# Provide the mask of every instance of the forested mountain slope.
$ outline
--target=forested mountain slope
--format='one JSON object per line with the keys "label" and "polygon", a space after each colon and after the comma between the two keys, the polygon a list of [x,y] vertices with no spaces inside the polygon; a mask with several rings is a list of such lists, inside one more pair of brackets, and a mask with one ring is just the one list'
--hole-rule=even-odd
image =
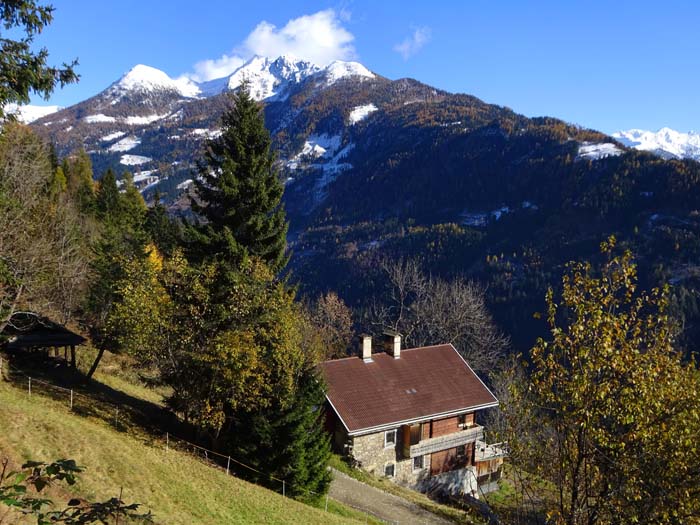
{"label": "forested mountain slope", "polygon": [[[97,174],[109,167],[131,170],[147,197],[156,189],[172,204],[172,212],[181,214],[204,138],[217,135],[219,117],[227,102],[227,91],[245,81],[264,103],[266,120],[278,153],[280,174],[286,182],[285,203],[290,223],[293,279],[299,280],[305,293],[336,288],[355,307],[366,302],[381,281],[376,262],[383,257],[419,258],[431,272],[447,275],[464,274],[483,282],[498,319],[520,349],[528,346],[543,327],[532,315],[542,310],[544,291],[558,279],[567,260],[596,257],[599,242],[613,233],[638,255],[643,284],[672,283],[687,335],[692,334],[698,317],[696,263],[700,249],[700,164],[691,160],[666,160],[653,154],[628,148],[614,138],[551,118],[527,118],[501,106],[488,104],[473,96],[447,93],[410,79],[389,80],[355,63],[336,63],[323,69],[285,56],[275,60],[255,58],[230,77],[202,85],[183,85],[138,67],[99,95],[36,121],[33,125],[54,141],[61,156],[83,146],[92,156]],[[159,82],[134,82],[145,71]]]}

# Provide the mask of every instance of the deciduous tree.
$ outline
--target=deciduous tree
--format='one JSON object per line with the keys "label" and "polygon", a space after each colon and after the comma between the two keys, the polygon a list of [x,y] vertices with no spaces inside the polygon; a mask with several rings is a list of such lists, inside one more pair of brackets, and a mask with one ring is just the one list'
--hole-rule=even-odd
{"label": "deciduous tree", "polygon": [[648,293],[638,292],[636,270],[630,252],[613,256],[614,238],[601,245],[608,259],[598,274],[589,263],[573,263],[563,280],[561,299],[556,299],[551,289],[547,296],[550,338],[539,340],[531,352],[531,373],[527,381],[514,381],[504,411],[511,430],[509,438],[512,460],[523,469],[552,483],[556,491],[555,504],[546,509],[553,523],[580,524],[612,524],[635,523],[675,524],[692,523],[700,517],[700,452],[696,437],[700,431],[700,378],[694,364],[685,362],[674,348],[674,324],[668,314],[668,289],[655,289]]}

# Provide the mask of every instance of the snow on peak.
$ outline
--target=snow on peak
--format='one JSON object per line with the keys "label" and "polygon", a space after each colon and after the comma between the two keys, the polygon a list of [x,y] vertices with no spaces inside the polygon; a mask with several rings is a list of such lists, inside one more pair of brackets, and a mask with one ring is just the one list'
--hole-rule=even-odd
{"label": "snow on peak", "polygon": [[211,80],[198,85],[201,95],[211,95],[219,93],[227,89],[233,90],[239,87],[243,82],[247,82],[251,96],[256,100],[262,100],[274,98],[283,100],[286,96],[290,85],[300,83],[308,77],[314,75],[322,76],[325,80],[325,85],[329,86],[343,78],[349,77],[372,78],[376,76],[362,65],[356,62],[335,61],[323,68],[309,61],[297,58],[291,55],[283,55],[275,58],[255,56],[227,77]]}
{"label": "snow on peak", "polygon": [[254,57],[228,77],[227,88],[233,90],[240,86],[243,82],[247,82],[251,96],[256,100],[261,100],[273,97],[283,97],[286,89],[290,83],[296,83],[300,82],[310,75],[319,71],[318,65],[286,55],[273,59],[258,56]]}
{"label": "snow on peak", "polygon": [[375,78],[375,75],[364,66],[357,62],[346,62],[337,60],[332,62],[323,69],[326,77],[326,85],[329,86],[342,79],[348,77],[352,77]]}
{"label": "snow on peak", "polygon": [[196,84],[190,80],[186,78],[173,79],[164,72],[155,68],[141,64],[135,66],[129,71],[118,81],[112,86],[111,90],[121,93],[135,91],[149,92],[165,90],[170,91],[174,91],[185,97],[195,97],[201,92]]}
{"label": "snow on peak", "polygon": [[63,107],[54,105],[50,106],[22,105],[21,106],[13,103],[5,105],[4,112],[8,115],[13,115],[21,122],[27,124],[63,109]]}
{"label": "snow on peak", "polygon": [[640,150],[649,151],[667,158],[688,158],[700,160],[700,133],[691,131],[687,133],[684,133],[665,127],[655,132],[638,129],[633,129],[626,131],[620,131],[611,135],[625,145]]}

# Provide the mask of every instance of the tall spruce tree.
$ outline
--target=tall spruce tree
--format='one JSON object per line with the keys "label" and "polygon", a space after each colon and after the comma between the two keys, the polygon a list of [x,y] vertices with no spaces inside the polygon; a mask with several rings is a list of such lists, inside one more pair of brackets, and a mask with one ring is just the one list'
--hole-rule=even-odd
{"label": "tall spruce tree", "polygon": [[271,150],[271,138],[265,126],[261,106],[251,98],[245,84],[231,99],[231,105],[222,118],[222,132],[220,136],[209,141],[203,159],[199,165],[200,180],[195,181],[197,198],[192,201],[193,210],[207,221],[194,228],[194,256],[203,257],[212,253],[218,254],[235,263],[246,255],[255,256],[265,261],[272,270],[277,272],[284,268],[288,260],[286,253],[286,236],[288,227],[281,201],[283,188],[274,165],[274,156]]}
{"label": "tall spruce tree", "polygon": [[331,479],[327,464],[331,454],[330,437],[323,426],[325,392],[323,383],[314,366],[308,365],[301,372],[297,380],[294,403],[285,407],[275,403],[269,407],[252,411],[238,410],[234,416],[234,431],[228,433],[228,444],[232,454],[255,466],[262,474],[242,469],[240,474],[255,482],[266,485],[278,491],[283,479],[287,495],[306,501],[316,500],[328,490]]}

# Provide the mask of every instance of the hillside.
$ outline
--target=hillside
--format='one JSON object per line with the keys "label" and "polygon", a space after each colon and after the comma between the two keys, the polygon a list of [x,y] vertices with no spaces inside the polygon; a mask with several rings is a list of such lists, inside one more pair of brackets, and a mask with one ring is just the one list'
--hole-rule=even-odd
{"label": "hillside", "polygon": [[[210,466],[190,455],[173,449],[166,451],[162,443],[142,434],[134,435],[120,427],[121,431],[101,419],[72,413],[66,404],[42,395],[36,389],[32,396],[5,381],[0,381],[0,428],[0,455],[8,457],[15,466],[28,459],[45,459],[71,458],[87,468],[70,494],[54,489],[52,496],[59,500],[70,495],[92,499],[105,499],[116,496],[123,488],[123,500],[137,502],[153,512],[156,523],[166,524],[293,523],[305,524],[352,523],[356,521],[313,508],[256,485],[251,484]],[[361,514],[331,502],[333,510],[352,516]]]}
{"label": "hillside", "polygon": [[325,69],[286,56],[268,60],[257,56],[229,77],[196,86],[183,86],[159,72],[139,66],[97,96],[33,122],[33,126],[55,143],[60,156],[84,146],[90,153],[98,176],[108,167],[131,170],[147,198],[157,189],[175,214],[188,214],[187,193],[204,139],[218,134],[219,118],[227,104],[227,91],[250,79],[252,92],[264,103],[266,123],[273,137],[281,177],[285,182],[285,205],[290,222],[291,274],[307,295],[334,288],[351,305],[360,308],[382,287],[376,261],[383,258],[418,258],[432,273],[448,276],[463,274],[478,281],[488,290],[490,307],[518,350],[527,350],[545,326],[532,315],[542,311],[545,290],[558,282],[566,261],[595,258],[601,241],[612,234],[638,255],[643,285],[673,284],[676,310],[685,327],[684,341],[692,346],[700,326],[697,256],[700,252],[700,164],[688,159],[669,159],[643,151],[623,136],[615,138],[552,118],[529,118],[469,95],[448,93],[411,79],[390,80],[355,63],[335,63]]}

